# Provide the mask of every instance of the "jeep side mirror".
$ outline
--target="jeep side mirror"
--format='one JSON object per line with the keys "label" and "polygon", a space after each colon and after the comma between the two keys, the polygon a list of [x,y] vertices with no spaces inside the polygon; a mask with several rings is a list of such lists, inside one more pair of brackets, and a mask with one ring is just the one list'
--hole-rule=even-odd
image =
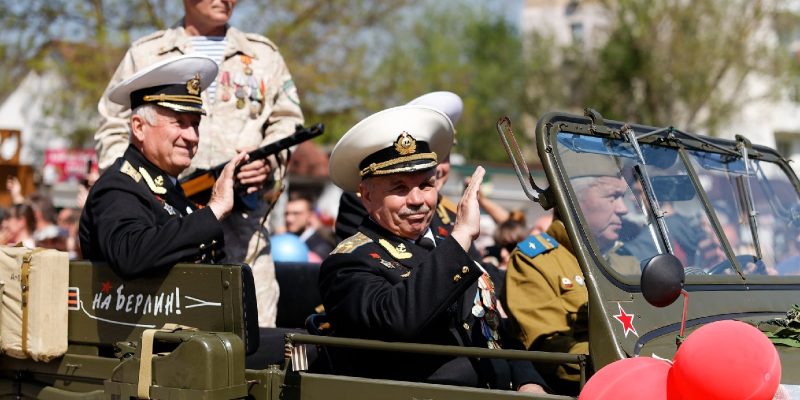
{"label": "jeep side mirror", "polygon": [[658,307],[665,307],[673,303],[680,295],[683,289],[685,277],[684,268],[680,260],[676,257],[670,254],[659,254],[646,261],[643,268],[641,278],[641,288],[644,298],[652,305]]}

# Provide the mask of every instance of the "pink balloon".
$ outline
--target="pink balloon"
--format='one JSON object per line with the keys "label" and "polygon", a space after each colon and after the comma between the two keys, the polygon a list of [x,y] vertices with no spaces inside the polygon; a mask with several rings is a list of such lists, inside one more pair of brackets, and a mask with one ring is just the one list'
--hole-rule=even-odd
{"label": "pink balloon", "polygon": [[732,399],[767,400],[772,399],[778,389],[781,375],[781,366],[778,354],[774,346],[761,331],[751,325],[738,321],[727,320],[710,323],[699,328],[688,336],[676,353],[672,367],[668,375],[668,385],[670,393],[675,393],[680,400],[699,400]]}
{"label": "pink balloon", "polygon": [[648,357],[635,357],[616,361],[602,368],[591,377],[582,390],[578,400],[613,399],[634,399],[667,400],[667,377],[671,366],[668,362]]}

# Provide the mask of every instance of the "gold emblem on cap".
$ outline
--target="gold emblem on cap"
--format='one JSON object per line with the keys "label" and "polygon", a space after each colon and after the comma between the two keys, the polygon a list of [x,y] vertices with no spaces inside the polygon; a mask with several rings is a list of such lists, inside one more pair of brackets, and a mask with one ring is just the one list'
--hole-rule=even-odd
{"label": "gold emblem on cap", "polygon": [[195,76],[186,82],[186,89],[189,95],[198,95],[200,92],[200,78],[199,74],[195,74]]}
{"label": "gold emblem on cap", "polygon": [[414,154],[416,151],[416,140],[406,132],[402,132],[395,142],[395,149],[399,154],[404,155]]}

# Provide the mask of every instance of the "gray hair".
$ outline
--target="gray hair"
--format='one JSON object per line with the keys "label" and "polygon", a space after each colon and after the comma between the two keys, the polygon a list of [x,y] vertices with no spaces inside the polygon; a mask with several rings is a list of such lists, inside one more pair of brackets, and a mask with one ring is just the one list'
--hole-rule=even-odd
{"label": "gray hair", "polygon": [[150,125],[154,125],[157,121],[157,105],[150,103],[145,103],[135,108],[132,112],[133,115],[137,115],[141,117]]}
{"label": "gray hair", "polygon": [[599,184],[596,176],[582,176],[584,177],[572,178],[569,183],[571,184],[575,193],[580,195],[583,191]]}
{"label": "gray hair", "polygon": [[[132,110],[132,116],[136,115],[144,119],[147,124],[151,126],[157,124],[157,105],[150,103],[146,103],[139,106]],[[135,143],[135,137],[133,134],[129,134],[129,142]]]}

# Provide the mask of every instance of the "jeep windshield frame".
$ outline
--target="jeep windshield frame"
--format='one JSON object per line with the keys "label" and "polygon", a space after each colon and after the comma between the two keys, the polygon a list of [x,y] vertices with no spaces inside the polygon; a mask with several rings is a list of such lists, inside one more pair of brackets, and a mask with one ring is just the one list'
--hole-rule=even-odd
{"label": "jeep windshield frame", "polygon": [[639,291],[640,266],[655,255],[669,253],[682,260],[687,276],[687,286],[717,284],[742,285],[746,288],[754,284],[800,284],[800,201],[798,180],[786,161],[775,151],[763,146],[752,145],[744,139],[736,141],[698,136],[671,128],[660,128],[554,113],[543,116],[537,127],[537,149],[550,185],[544,192],[556,206],[559,218],[567,228],[575,255],[590,275],[596,270],[625,291]]}

